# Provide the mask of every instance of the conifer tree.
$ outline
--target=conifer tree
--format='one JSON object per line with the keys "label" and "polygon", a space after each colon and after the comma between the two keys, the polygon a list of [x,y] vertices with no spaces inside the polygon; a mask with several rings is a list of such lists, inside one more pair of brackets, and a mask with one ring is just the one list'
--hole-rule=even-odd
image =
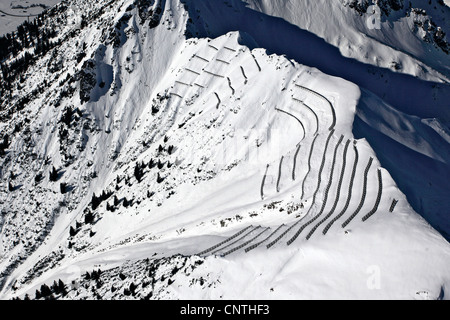
{"label": "conifer tree", "polygon": [[144,174],[142,169],[140,165],[138,164],[140,163],[136,163],[134,170],[134,175],[136,179],[138,182],[139,183],[140,183]]}
{"label": "conifer tree", "polygon": [[71,237],[75,236],[77,232],[71,225],[69,233]]}
{"label": "conifer tree", "polygon": [[52,294],[52,290],[45,284],[43,284],[43,286],[42,284],[40,288],[41,296],[43,297],[47,297],[51,295]]}
{"label": "conifer tree", "polygon": [[61,194],[65,194],[67,191],[67,187],[66,183],[60,183],[60,190]]}
{"label": "conifer tree", "polygon": [[59,279],[58,284],[58,288],[59,292],[63,294],[63,296],[66,292],[66,290],[65,285],[61,279]]}
{"label": "conifer tree", "polygon": [[91,201],[91,206],[93,211],[94,210],[99,206],[101,202],[100,198],[95,195],[95,193],[93,193]]}
{"label": "conifer tree", "polygon": [[51,288],[52,290],[55,294],[59,294],[60,292],[58,284],[55,279],[54,282]]}
{"label": "conifer tree", "polygon": [[42,178],[42,174],[40,173],[36,174],[36,175],[34,179],[36,184],[40,182]]}
{"label": "conifer tree", "polygon": [[93,222],[94,218],[94,214],[90,211],[88,211],[85,215],[85,223],[87,224],[91,224]]}
{"label": "conifer tree", "polygon": [[57,181],[58,175],[58,173],[55,167],[53,166],[49,176],[50,181],[54,182]]}
{"label": "conifer tree", "polygon": [[149,167],[149,169],[151,169],[156,166],[156,164],[154,160],[152,159],[151,159],[148,165]]}

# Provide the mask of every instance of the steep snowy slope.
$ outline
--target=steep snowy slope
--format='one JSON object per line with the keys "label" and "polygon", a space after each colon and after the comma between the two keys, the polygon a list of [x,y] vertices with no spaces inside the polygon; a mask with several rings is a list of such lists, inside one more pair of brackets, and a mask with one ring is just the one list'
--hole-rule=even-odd
{"label": "steep snowy slope", "polygon": [[[1,298],[49,296],[45,286],[63,281],[49,289],[56,298],[267,298],[448,298],[450,249],[447,241],[414,211],[366,139],[353,137],[353,131],[364,132],[364,124],[390,135],[404,147],[446,164],[448,160],[448,139],[438,131],[421,130],[418,115],[407,115],[362,86],[323,72],[322,68],[335,59],[337,69],[361,70],[362,64],[337,56],[329,46],[288,23],[248,9],[240,1],[100,1],[96,3],[79,0],[58,4],[45,18],[45,25],[57,25],[56,46],[39,56],[2,96],[2,139],[1,176],[6,182],[1,193]],[[301,34],[302,48],[314,47],[327,62],[316,66],[313,55],[272,55]],[[393,82],[409,79],[409,86],[428,89],[430,80],[447,82],[447,78],[430,66],[422,81],[387,70]],[[445,115],[446,83],[434,92],[437,116]],[[424,123],[438,129],[440,121]],[[387,140],[372,134],[375,143]],[[66,23],[54,21],[61,16]]]}
{"label": "steep snowy slope", "polygon": [[381,0],[375,1],[378,5],[374,6],[368,1],[345,0],[335,1],[322,0],[297,2],[254,0],[247,1],[251,8],[272,16],[280,17],[299,27],[315,34],[339,49],[344,56],[356,59],[363,62],[432,80],[443,77],[434,71],[430,71],[430,67],[448,76],[448,66],[445,62],[448,54],[448,37],[445,32],[449,26],[448,16],[450,12],[448,8],[438,1],[405,1],[399,0],[391,1]]}

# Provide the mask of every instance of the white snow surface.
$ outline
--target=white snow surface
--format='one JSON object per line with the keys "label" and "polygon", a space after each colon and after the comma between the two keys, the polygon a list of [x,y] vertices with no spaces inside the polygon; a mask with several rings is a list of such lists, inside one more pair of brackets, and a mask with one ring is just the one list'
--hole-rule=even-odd
{"label": "white snow surface", "polygon": [[[81,281],[84,274],[100,267],[106,287],[97,291],[105,298],[130,298],[112,295],[105,288],[126,286],[117,278],[118,270],[138,276],[138,298],[150,293],[140,267],[179,254],[188,258],[186,264],[202,261],[192,272],[160,277],[152,298],[170,299],[449,299],[450,286],[450,245],[430,224],[434,222],[448,232],[448,215],[436,201],[422,218],[414,209],[392,176],[407,175],[422,170],[419,164],[402,162],[418,155],[443,165],[442,173],[448,169],[450,139],[445,121],[448,111],[449,57],[436,49],[428,56],[414,34],[403,31],[408,22],[400,20],[391,35],[369,32],[355,15],[337,1],[247,1],[247,7],[240,1],[150,1],[152,8],[162,7],[161,23],[155,29],[142,22],[132,0],[90,2],[75,0],[67,12],[69,22],[59,31],[62,36],[80,23],[80,12],[90,13],[107,4],[99,17],[54,51],[42,56],[28,72],[21,89],[30,92],[47,79],[50,89],[32,99],[25,109],[14,116],[14,124],[29,118],[33,143],[30,147],[23,135],[16,134],[8,150],[11,161],[1,160],[2,179],[14,171],[17,190],[7,193],[7,183],[1,192],[0,270],[4,275],[0,298],[33,296],[43,283]],[[80,103],[78,81],[75,95],[63,98],[59,107],[52,105],[61,89],[72,86],[63,79],[78,72],[87,59],[94,61],[95,84],[88,103]],[[76,141],[67,148],[75,160],[66,167],[58,132],[65,107],[81,110],[85,128],[71,129],[69,136]],[[382,146],[389,139],[408,151],[399,153],[399,163],[385,169],[380,161]],[[95,223],[84,223],[86,209],[91,207],[92,194],[99,195],[104,191],[113,191],[113,195],[93,210]],[[162,169],[146,167],[140,183],[133,174],[136,163],[149,163],[151,159],[165,164]],[[119,31],[118,47],[107,41],[111,28],[125,15],[130,15]],[[92,291],[82,287],[71,287],[67,298],[95,298]],[[436,199],[445,198],[449,184],[436,174],[437,187]],[[347,209],[324,236],[323,229],[344,208],[351,189],[352,193]],[[392,87],[405,80],[413,92],[396,94]],[[63,168],[58,182],[49,182],[48,173],[52,167]],[[283,41],[297,39],[297,31],[306,36],[284,53]],[[206,254],[202,252],[250,226],[245,232]],[[265,238],[280,227],[279,231],[252,251],[243,250]],[[87,55],[80,63],[75,60],[85,42]],[[58,72],[49,72],[47,65],[62,60]],[[265,247],[285,230],[290,230],[274,246]],[[68,193],[60,194],[60,181],[72,187]],[[345,228],[343,224],[359,206],[361,210]],[[181,261],[179,257],[162,262],[169,268]],[[114,212],[108,211],[115,195],[120,201]],[[306,239],[313,227],[331,212],[335,211]],[[389,69],[393,59],[404,67],[399,71]],[[38,186],[33,179],[38,171],[45,175]],[[19,157],[24,151],[37,154],[35,159]],[[434,92],[433,110],[418,108],[431,101]],[[288,245],[298,229],[307,222],[299,237]],[[78,221],[81,225],[75,236],[68,234]],[[0,130],[9,130],[13,125],[1,122]],[[380,200],[373,215],[362,220]],[[123,206],[123,199],[133,199],[131,206]],[[377,132],[366,139],[367,127]],[[350,172],[358,158],[353,182]],[[210,286],[192,281],[203,278]],[[399,201],[391,213],[391,206],[394,199]],[[346,170],[338,189],[341,170]],[[31,251],[27,242],[38,243]],[[15,87],[13,95],[25,94]],[[354,21],[347,27],[342,26],[343,21]],[[185,38],[186,28],[194,37]],[[365,178],[366,164],[372,163]],[[272,26],[273,34],[264,34]]]}

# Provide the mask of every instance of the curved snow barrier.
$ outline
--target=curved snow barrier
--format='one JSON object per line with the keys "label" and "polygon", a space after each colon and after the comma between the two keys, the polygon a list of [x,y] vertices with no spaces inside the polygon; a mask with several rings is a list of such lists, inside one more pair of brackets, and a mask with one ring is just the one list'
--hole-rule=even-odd
{"label": "curved snow barrier", "polygon": [[232,95],[236,94],[235,93],[235,89],[232,87],[231,80],[228,76],[227,78],[229,86],[232,91]]}
{"label": "curved snow barrier", "polygon": [[265,173],[263,177],[263,179],[261,185],[260,192],[262,200],[264,199],[264,187],[267,174],[269,166],[269,163],[266,167]]}
{"label": "curved snow barrier", "polygon": [[183,97],[180,95],[176,93],[170,93],[170,95],[173,95],[178,97],[182,99]]}
{"label": "curved snow barrier", "polygon": [[174,82],[176,83],[190,87],[191,85],[177,80]]}
{"label": "curved snow barrier", "polygon": [[[319,184],[315,193],[314,194],[312,203],[310,208],[305,216],[309,216],[308,215],[314,204],[316,194],[320,186],[321,178],[320,180],[321,173],[323,170],[323,168],[325,160],[326,151],[331,137],[335,130],[331,130],[326,142],[324,153],[322,159],[322,163],[319,172]],[[286,230],[278,237],[273,241],[267,245],[268,250],[271,246],[275,245],[279,240],[280,240],[291,230],[299,224],[303,219],[301,219],[295,223]]]}
{"label": "curved snow barrier", "polygon": [[313,94],[324,100],[329,104],[332,114],[333,120],[329,130],[331,130],[335,127],[336,123],[336,114],[333,106],[329,99],[327,98],[323,95],[313,90],[303,86],[296,84],[294,85]]}
{"label": "curved snow barrier", "polygon": [[187,71],[193,73],[199,76],[200,76],[200,73],[197,72],[193,70],[186,68],[184,69]]}
{"label": "curved snow barrier", "polygon": [[216,61],[229,65],[230,63],[226,61],[216,58]]}
{"label": "curved snow barrier", "polygon": [[[321,216],[325,208],[328,198],[328,194],[332,184],[334,171],[336,160],[338,147],[339,147],[344,137],[345,136],[341,135],[339,140],[335,147],[333,157],[329,180],[327,185],[325,189],[324,196],[322,201],[322,205],[319,211],[316,216],[311,219],[299,228],[299,229],[291,239],[287,243],[288,246],[293,243],[305,228],[311,224]],[[315,201],[315,197],[319,189],[318,187],[313,197],[313,202],[309,210],[307,215],[308,215],[313,206]],[[319,181],[319,185],[320,187],[320,179]],[[326,153],[326,148],[325,151]],[[323,163],[324,165],[324,160]],[[322,169],[323,171],[323,166]]]}
{"label": "curved snow barrier", "polygon": [[240,66],[241,71],[243,76],[245,79],[244,85],[245,84],[247,84],[248,80],[248,79],[242,66]]}
{"label": "curved snow barrier", "polygon": [[364,174],[363,191],[360,203],[354,213],[342,224],[342,228],[345,228],[355,217],[360,211],[362,208],[364,204],[367,192],[367,187],[368,173],[372,164],[374,158],[370,157],[369,161],[366,167]]}
{"label": "curved snow barrier", "polygon": [[262,70],[256,58],[253,54],[252,52],[251,54],[260,72],[262,71]]}
{"label": "curved snow barrier", "polygon": [[236,50],[228,47],[226,46],[223,47],[223,48],[233,52],[236,52]]}
{"label": "curved snow barrier", "polygon": [[398,201],[399,200],[393,199],[392,203],[390,207],[389,212],[391,212],[391,214],[394,210],[396,205],[397,205]]}
{"label": "curved snow barrier", "polygon": [[280,191],[279,186],[281,178],[281,173],[282,165],[284,158],[284,156],[282,156],[280,160],[279,167],[277,182],[276,189],[278,193]]}
{"label": "curved snow barrier", "polygon": [[223,241],[197,254],[198,255],[202,255],[212,251],[217,248],[230,241],[234,239],[245,232],[247,230],[253,227],[252,225],[241,230],[235,234]]}
{"label": "curved snow barrier", "polygon": [[211,48],[216,49],[214,50],[219,51],[219,49],[214,46],[210,44],[208,46]]}
{"label": "curved snow barrier", "polygon": [[378,209],[378,207],[380,203],[382,195],[382,191],[383,187],[382,182],[382,174],[380,169],[378,169],[378,192],[375,204],[372,210],[368,213],[362,218],[362,221],[365,221],[371,217]]}
{"label": "curved snow barrier", "polygon": [[199,87],[204,89],[205,87],[199,84],[195,83],[193,84]]}
{"label": "curved snow barrier", "polygon": [[279,241],[289,232],[299,224],[303,219],[304,218],[302,218],[292,225],[279,236],[273,241],[266,246],[267,248],[268,249],[274,245]]}
{"label": "curved snow barrier", "polygon": [[306,131],[304,126],[300,119],[291,113],[277,108],[275,108],[275,110],[286,114],[292,117],[297,120],[300,124],[302,128],[303,132],[303,136],[302,141],[306,136]]}
{"label": "curved snow barrier", "polygon": [[302,185],[302,190],[301,199],[303,199],[305,192],[304,194],[304,190],[305,182],[311,170],[311,160],[315,143],[316,141],[319,136],[319,134],[317,134],[313,140],[310,151],[308,161],[308,170],[303,180]]}
{"label": "curved snow barrier", "polygon": [[306,238],[308,240],[322,223],[324,223],[328,218],[332,216],[336,208],[340,198],[340,194],[346,167],[346,160],[348,149],[350,143],[350,139],[348,139],[345,146],[343,154],[343,159],[341,172],[338,183],[336,195],[335,200],[332,207],[327,215],[321,220],[317,223],[309,233]]}
{"label": "curved snow barrier", "polygon": [[314,134],[318,134],[317,133],[319,129],[319,120],[317,115],[311,107],[310,107],[302,101],[296,98],[292,97],[293,100],[301,104],[305,107],[312,112],[316,120],[316,129],[314,133]]}
{"label": "curved snow barrier", "polygon": [[295,175],[295,174],[297,159],[301,146],[301,143],[298,143],[298,146],[294,156],[293,163],[292,178],[294,182],[296,178]]}
{"label": "curved snow barrier", "polygon": [[221,99],[220,99],[218,94],[215,92],[214,93],[218,100],[218,102],[216,106],[216,109],[218,109],[221,103]]}
{"label": "curved snow barrier", "polygon": [[282,225],[281,225],[267,237],[261,241],[255,244],[254,244],[247,248],[245,250],[246,253],[256,248],[261,244],[268,240],[269,239],[281,229],[284,225],[283,223]]}
{"label": "curved snow barrier", "polygon": [[354,179],[356,175],[356,171],[359,158],[359,154],[357,149],[354,145],[355,158],[351,176],[349,184],[347,199],[343,209],[341,211],[337,216],[330,221],[328,225],[324,228],[323,233],[323,235],[327,235],[326,234],[334,223],[335,222],[341,217],[344,215],[348,208],[352,197],[352,194]]}
{"label": "curved snow barrier", "polygon": [[209,63],[210,61],[202,57],[195,54],[194,55],[193,57],[197,58],[201,60]]}
{"label": "curved snow barrier", "polygon": [[328,148],[329,142],[334,132],[334,130],[331,130],[329,134],[326,141],[325,146],[323,153],[320,167],[318,175],[318,184],[316,189],[313,195],[313,198],[310,209],[309,208],[308,215],[310,210],[311,210],[315,203],[316,196],[319,190],[321,183],[321,175],[325,164],[326,154]]}
{"label": "curved snow barrier", "polygon": [[254,237],[240,245],[222,254],[221,256],[224,257],[246,246],[251,243],[256,239],[259,237],[268,230],[271,228],[269,227],[268,227]]}
{"label": "curved snow barrier", "polygon": [[205,70],[203,70],[204,72],[213,76],[221,78],[226,78],[223,76],[218,74]]}
{"label": "curved snow barrier", "polygon": [[228,244],[225,246],[217,249],[212,252],[211,251],[211,256],[212,255],[231,246],[237,243],[245,238],[250,234],[260,228],[260,226],[258,226],[251,229],[251,230],[247,232],[242,236],[236,240],[229,244]]}

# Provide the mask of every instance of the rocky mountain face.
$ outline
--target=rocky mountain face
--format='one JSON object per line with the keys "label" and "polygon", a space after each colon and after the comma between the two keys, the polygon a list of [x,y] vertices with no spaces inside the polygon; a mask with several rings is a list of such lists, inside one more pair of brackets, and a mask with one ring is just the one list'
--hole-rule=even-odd
{"label": "rocky mountain face", "polygon": [[[374,2],[366,0],[342,0],[343,5],[353,9],[361,15],[375,13],[373,9],[378,8],[381,17],[388,20],[391,16],[395,16],[396,20],[400,16],[407,17],[411,17],[414,27],[413,32],[424,41],[431,44],[445,52],[447,54],[449,54],[450,47],[447,36],[442,27],[436,24],[432,17],[427,14],[427,9],[423,8],[424,3],[420,1],[419,7],[414,7],[413,2],[411,1],[397,0],[379,0]],[[446,6],[443,0],[437,1],[429,1],[428,6],[435,10],[441,9],[443,14]],[[372,12],[368,11],[371,7]],[[444,25],[448,25],[447,21]]]}

